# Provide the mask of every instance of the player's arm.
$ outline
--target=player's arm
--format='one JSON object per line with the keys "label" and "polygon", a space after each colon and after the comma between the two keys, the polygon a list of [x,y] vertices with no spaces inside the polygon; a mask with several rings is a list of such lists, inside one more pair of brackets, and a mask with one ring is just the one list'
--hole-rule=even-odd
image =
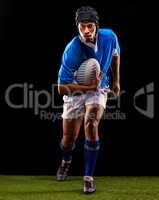
{"label": "player's arm", "polygon": [[99,79],[95,80],[93,80],[91,85],[87,85],[71,84],[62,84],[64,85],[60,84],[58,86],[58,90],[59,94],[66,95],[70,95],[74,94],[74,95],[78,93],[79,94],[80,94],[90,91],[96,91],[98,87],[99,83]]}
{"label": "player's arm", "polygon": [[90,85],[83,85],[71,83],[69,84],[58,84],[58,90],[59,94],[66,95],[71,95],[80,94],[90,91],[96,91],[98,89],[100,82],[101,81],[103,77],[103,73],[101,71],[98,76],[94,79],[91,81]]}
{"label": "player's arm", "polygon": [[93,80],[90,85],[83,85],[75,84],[74,81],[74,73],[77,69],[77,67],[80,63],[79,59],[81,54],[81,48],[77,40],[73,40],[75,41],[73,42],[67,46],[63,54],[62,58],[62,62],[60,70],[58,76],[58,90],[59,94],[66,95],[72,95],[79,93],[83,93],[89,91],[96,91],[98,87],[100,80],[100,76]]}
{"label": "player's arm", "polygon": [[116,96],[119,96],[120,94],[120,55],[114,55],[112,58],[111,66],[113,75],[113,91]]}

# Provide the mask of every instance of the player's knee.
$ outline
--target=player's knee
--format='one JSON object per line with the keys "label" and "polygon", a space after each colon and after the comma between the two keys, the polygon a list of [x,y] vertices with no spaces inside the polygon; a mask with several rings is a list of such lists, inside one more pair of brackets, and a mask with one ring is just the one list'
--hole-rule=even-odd
{"label": "player's knee", "polygon": [[88,118],[85,122],[85,127],[88,129],[92,129],[93,130],[98,128],[98,120],[89,118],[89,120]]}
{"label": "player's knee", "polygon": [[95,141],[98,137],[98,121],[94,119],[92,120],[93,119],[89,119],[85,121],[85,126],[86,136],[89,141]]}

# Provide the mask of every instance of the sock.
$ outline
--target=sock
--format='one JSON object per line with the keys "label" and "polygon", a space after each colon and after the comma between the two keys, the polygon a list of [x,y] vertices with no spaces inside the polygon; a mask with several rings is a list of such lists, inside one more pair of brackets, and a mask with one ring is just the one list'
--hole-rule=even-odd
{"label": "sock", "polygon": [[72,159],[72,155],[73,151],[75,148],[75,144],[72,144],[70,148],[70,150],[66,151],[65,150],[63,145],[61,144],[60,143],[60,147],[62,151],[62,160],[67,161],[73,160]]}
{"label": "sock", "polygon": [[93,176],[93,175],[95,168],[98,155],[99,150],[100,148],[100,144],[99,140],[98,140],[91,142],[87,140],[85,140],[84,145],[84,153],[85,167],[84,176]]}

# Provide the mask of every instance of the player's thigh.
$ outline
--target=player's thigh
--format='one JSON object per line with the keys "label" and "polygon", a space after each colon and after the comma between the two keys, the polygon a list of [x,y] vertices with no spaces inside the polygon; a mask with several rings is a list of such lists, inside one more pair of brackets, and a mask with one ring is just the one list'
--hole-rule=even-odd
{"label": "player's thigh", "polygon": [[81,116],[80,118],[74,119],[63,119],[63,140],[68,141],[75,141],[77,138],[80,130],[81,124],[82,126],[83,119]]}

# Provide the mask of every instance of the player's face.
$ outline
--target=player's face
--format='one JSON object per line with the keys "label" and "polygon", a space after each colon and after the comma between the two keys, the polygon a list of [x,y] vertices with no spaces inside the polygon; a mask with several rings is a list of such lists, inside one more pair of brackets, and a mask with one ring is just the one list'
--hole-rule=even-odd
{"label": "player's face", "polygon": [[78,26],[79,31],[80,35],[84,41],[89,42],[94,42],[95,37],[96,33],[96,24],[91,22],[80,22]]}

